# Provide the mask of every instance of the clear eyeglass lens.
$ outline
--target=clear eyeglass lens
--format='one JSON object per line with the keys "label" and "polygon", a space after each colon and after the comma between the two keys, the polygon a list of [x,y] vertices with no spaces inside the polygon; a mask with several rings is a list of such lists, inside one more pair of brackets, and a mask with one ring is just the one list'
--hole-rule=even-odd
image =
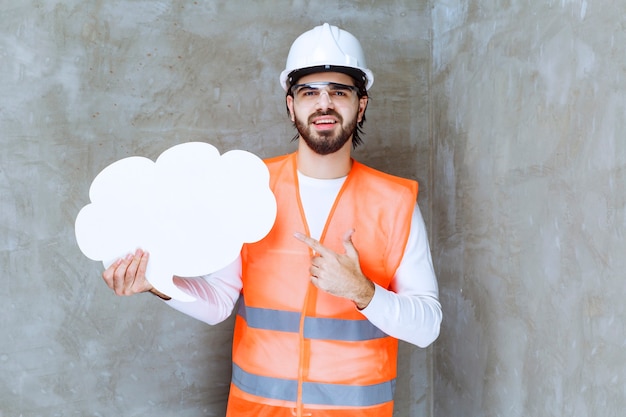
{"label": "clear eyeglass lens", "polygon": [[298,84],[291,87],[291,92],[297,99],[305,101],[317,101],[323,93],[326,93],[332,101],[349,101],[358,96],[358,89],[354,86],[330,82],[314,82],[316,83]]}

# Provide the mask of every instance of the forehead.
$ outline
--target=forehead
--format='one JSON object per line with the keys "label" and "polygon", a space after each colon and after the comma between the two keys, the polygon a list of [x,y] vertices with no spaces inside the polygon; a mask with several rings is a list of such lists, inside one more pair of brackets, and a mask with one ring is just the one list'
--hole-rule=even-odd
{"label": "forehead", "polygon": [[297,82],[299,84],[304,84],[314,82],[331,82],[349,85],[354,85],[354,80],[349,75],[341,73],[335,72],[321,72],[307,75],[300,78]]}

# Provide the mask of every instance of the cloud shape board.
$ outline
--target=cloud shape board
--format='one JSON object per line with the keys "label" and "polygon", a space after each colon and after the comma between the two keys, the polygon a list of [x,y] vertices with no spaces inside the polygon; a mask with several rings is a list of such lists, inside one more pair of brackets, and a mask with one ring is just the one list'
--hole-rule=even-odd
{"label": "cloud shape board", "polygon": [[193,297],[176,287],[171,280],[173,276],[197,276],[214,272],[226,266],[236,259],[244,243],[259,241],[270,231],[276,216],[276,201],[269,187],[269,173],[263,161],[250,152],[238,150],[230,151],[221,155],[213,145],[200,142],[190,142],[171,147],[160,155],[155,162],[143,157],[124,158],[108,166],[93,180],[89,193],[91,202],[80,211],[75,221],[75,232],[78,245],[83,254],[93,260],[102,261],[105,267],[139,247],[151,253],[146,277],[156,289],[180,301],[193,301]]}

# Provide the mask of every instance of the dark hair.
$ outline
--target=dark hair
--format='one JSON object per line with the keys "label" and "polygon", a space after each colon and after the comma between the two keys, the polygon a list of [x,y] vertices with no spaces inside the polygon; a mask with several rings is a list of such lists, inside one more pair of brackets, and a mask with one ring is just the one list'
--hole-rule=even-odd
{"label": "dark hair", "polygon": [[[292,95],[291,90],[291,86],[295,85],[300,78],[306,75],[322,72],[338,72],[346,74],[352,77],[355,85],[358,89],[358,98],[369,97],[366,87],[367,83],[367,78],[363,72],[355,68],[338,66],[332,66],[326,65],[295,70],[290,73],[287,78],[287,89],[286,96]],[[359,134],[364,134],[362,127],[366,120],[365,113],[365,109],[362,116],[361,121],[359,121],[353,135],[352,141],[353,149],[363,142]],[[299,135],[298,132],[292,139],[293,142],[298,139]],[[287,106],[287,112],[290,116],[289,108]]]}

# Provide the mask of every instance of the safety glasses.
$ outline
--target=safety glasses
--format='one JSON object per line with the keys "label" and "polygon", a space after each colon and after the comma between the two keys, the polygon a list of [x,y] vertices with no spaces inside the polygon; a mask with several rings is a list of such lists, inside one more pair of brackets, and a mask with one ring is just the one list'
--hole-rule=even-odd
{"label": "safety glasses", "polygon": [[329,100],[335,102],[352,102],[358,95],[358,87],[332,82],[310,82],[312,83],[296,84],[291,87],[290,91],[294,98],[299,101],[315,103],[320,99],[322,95],[326,94]]}

